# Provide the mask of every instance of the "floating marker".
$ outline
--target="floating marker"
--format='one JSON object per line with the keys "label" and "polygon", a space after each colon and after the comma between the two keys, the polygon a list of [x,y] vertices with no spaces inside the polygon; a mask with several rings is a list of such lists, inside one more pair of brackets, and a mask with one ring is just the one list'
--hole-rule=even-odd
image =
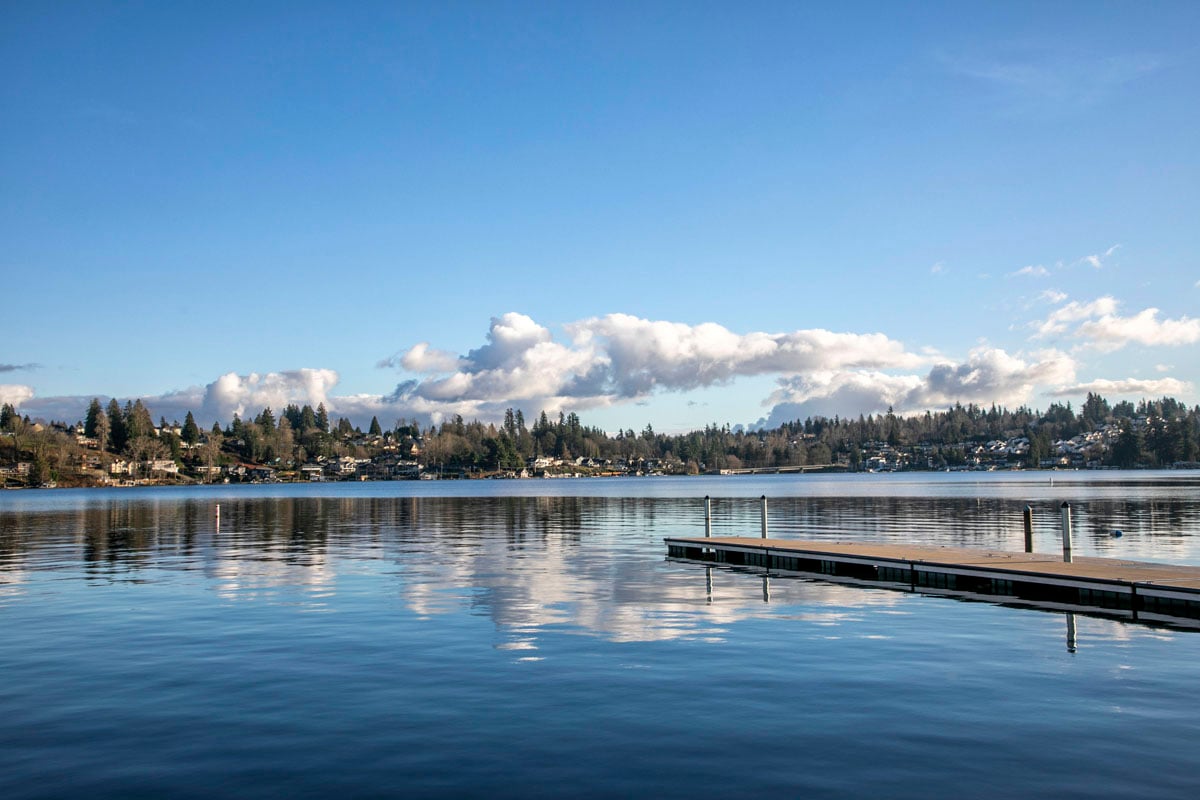
{"label": "floating marker", "polygon": [[1061,522],[1063,545],[1063,561],[1067,563],[1073,563],[1072,552],[1072,532],[1071,511],[1070,504],[1064,501],[1061,505]]}
{"label": "floating marker", "polygon": [[1033,535],[1032,528],[1033,510],[1031,506],[1025,505],[1023,514],[1025,541],[1025,553],[1033,553]]}

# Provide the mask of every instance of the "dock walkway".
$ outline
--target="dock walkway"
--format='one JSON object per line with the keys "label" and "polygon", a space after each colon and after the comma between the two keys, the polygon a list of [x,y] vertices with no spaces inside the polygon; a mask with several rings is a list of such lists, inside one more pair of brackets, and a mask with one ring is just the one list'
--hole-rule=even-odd
{"label": "dock walkway", "polygon": [[1076,557],[1069,564],[1056,555],[949,547],[853,542],[830,542],[739,537],[666,537],[669,556],[732,565],[760,566],[770,570],[799,572],[905,585],[914,590],[925,589],[984,595],[996,600],[1021,599],[1128,612],[1135,619],[1144,616],[1200,619],[1200,566],[1182,566],[1097,557]]}

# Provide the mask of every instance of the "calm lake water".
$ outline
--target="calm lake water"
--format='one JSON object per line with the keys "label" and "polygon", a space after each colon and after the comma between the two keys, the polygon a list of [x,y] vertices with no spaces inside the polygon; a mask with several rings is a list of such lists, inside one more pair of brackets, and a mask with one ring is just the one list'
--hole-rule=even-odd
{"label": "calm lake water", "polygon": [[1180,473],[979,474],[393,483],[126,490],[0,492],[0,797],[640,796],[1193,798],[1200,795],[1200,632],[1013,607],[667,560],[663,536],[703,533],[702,496],[714,496],[714,535],[758,534],[759,494],[769,496],[772,536],[947,544],[1021,550],[1021,508],[1034,506],[1037,551],[1059,552],[1057,504],[1074,504],[1077,553],[1200,565],[1200,474]]}

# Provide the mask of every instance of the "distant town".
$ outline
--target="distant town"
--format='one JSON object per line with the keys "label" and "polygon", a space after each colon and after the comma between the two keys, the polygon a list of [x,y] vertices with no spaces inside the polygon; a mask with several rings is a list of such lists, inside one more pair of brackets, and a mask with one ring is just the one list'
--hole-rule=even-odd
{"label": "distant town", "polygon": [[842,418],[813,417],[765,431],[714,425],[684,434],[661,434],[651,428],[608,432],[584,425],[575,413],[541,414],[529,425],[521,410],[509,410],[500,425],[456,418],[423,428],[417,421],[399,420],[386,429],[374,417],[365,431],[342,418],[332,421],[324,407],[289,405],[278,413],[268,407],[252,417],[201,428],[189,411],[184,421],[154,421],[142,401],[101,403],[97,398],[76,422],[33,420],[9,404],[0,408],[0,483],[4,488],[438,479],[499,479],[761,473],[815,471],[852,471],[1200,468],[1200,406],[1190,408],[1171,398],[1112,404],[1091,393],[1081,408],[1054,403],[1045,412],[970,405],[914,415],[885,414]]}

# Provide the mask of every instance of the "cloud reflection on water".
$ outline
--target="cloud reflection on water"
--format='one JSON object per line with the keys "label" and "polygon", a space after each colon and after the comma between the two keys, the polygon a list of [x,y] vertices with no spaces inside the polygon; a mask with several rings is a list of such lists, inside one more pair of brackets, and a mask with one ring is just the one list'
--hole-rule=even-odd
{"label": "cloud reflection on water", "polygon": [[[690,499],[631,497],[250,497],[223,501],[219,527],[210,500],[124,499],[116,494],[111,501],[66,510],[0,511],[0,602],[46,572],[78,574],[88,581],[157,580],[180,571],[226,602],[290,604],[308,611],[338,611],[349,595],[392,587],[399,607],[418,620],[467,613],[490,618],[502,649],[533,651],[546,630],[597,636],[616,643],[689,638],[719,640],[730,626],[749,620],[785,616],[828,629],[862,620],[854,609],[898,609],[906,597],[896,592],[797,578],[764,580],[747,572],[720,570],[707,576],[704,566],[666,561],[661,537],[692,531],[696,503]],[[1008,520],[1012,498],[884,497],[780,497],[771,501],[772,535],[799,538],[849,538],[995,547],[1017,537],[1016,520]],[[1196,556],[1198,501],[1183,490],[1177,496],[1092,500],[1077,513],[1083,544],[1112,555],[1182,560]],[[719,503],[722,524],[745,533],[756,524],[757,502],[747,498]],[[1124,527],[1128,534],[1117,546],[1098,535],[1107,526]]]}

